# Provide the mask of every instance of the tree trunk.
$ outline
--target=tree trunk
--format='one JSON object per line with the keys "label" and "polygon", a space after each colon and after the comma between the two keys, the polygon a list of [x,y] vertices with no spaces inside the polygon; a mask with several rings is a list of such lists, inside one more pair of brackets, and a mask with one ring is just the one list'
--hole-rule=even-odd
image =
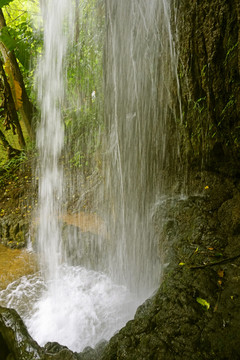
{"label": "tree trunk", "polygon": [[[22,99],[22,105],[19,109],[21,115],[27,130],[29,136],[33,139],[32,117],[33,119],[34,108],[28,97],[23,80],[22,74],[21,74],[18,63],[15,56],[14,51],[8,51],[4,44],[0,42],[0,50],[2,54],[5,63],[9,62],[11,74],[14,80],[20,85],[22,93],[21,95]],[[7,25],[6,24],[2,9],[0,9],[0,30]],[[12,95],[15,100],[15,89],[10,84]],[[15,101],[15,108],[17,108],[17,105]]]}
{"label": "tree trunk", "polygon": [[9,84],[5,73],[3,67],[2,61],[0,59],[0,71],[2,75],[4,82],[4,95],[7,99],[7,111],[10,117],[11,121],[16,128],[18,137],[18,140],[20,147],[24,148],[26,145],[23,134],[21,126],[19,120],[17,112],[15,108],[14,102]]}

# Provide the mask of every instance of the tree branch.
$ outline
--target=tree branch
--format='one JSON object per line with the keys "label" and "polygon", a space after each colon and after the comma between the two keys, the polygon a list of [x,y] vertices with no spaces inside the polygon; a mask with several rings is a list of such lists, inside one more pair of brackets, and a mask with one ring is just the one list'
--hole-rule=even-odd
{"label": "tree branch", "polygon": [[236,260],[236,259],[240,258],[240,254],[237,255],[233,257],[231,257],[218,261],[217,261],[213,263],[203,264],[205,265],[190,266],[190,269],[199,269],[211,266],[213,266],[229,262],[230,261]]}

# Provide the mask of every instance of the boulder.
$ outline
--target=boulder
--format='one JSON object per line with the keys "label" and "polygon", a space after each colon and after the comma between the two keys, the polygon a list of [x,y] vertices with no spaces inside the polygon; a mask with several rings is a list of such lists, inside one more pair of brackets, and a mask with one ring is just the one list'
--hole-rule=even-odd
{"label": "boulder", "polygon": [[9,359],[16,360],[43,360],[43,352],[41,348],[32,338],[28,332],[22,320],[18,314],[14,309],[11,309],[0,307],[0,343],[2,351],[0,357],[1,360]]}

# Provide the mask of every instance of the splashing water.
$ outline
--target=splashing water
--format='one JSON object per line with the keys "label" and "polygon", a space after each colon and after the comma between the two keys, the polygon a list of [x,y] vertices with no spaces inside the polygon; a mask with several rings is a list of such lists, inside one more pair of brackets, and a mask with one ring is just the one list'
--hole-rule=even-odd
{"label": "splashing water", "polygon": [[178,96],[176,69],[177,60],[175,55],[170,27],[170,9],[168,0],[106,0],[105,91],[105,127],[103,183],[96,195],[102,216],[106,222],[107,234],[103,247],[100,236],[93,241],[91,237],[86,241],[92,250],[86,253],[87,260],[81,260],[85,240],[81,236],[69,236],[68,243],[63,246],[62,231],[60,220],[63,194],[64,174],[59,160],[63,151],[64,131],[61,108],[64,97],[64,58],[73,33],[71,26],[74,16],[70,0],[46,0],[41,3],[44,27],[44,53],[39,65],[39,100],[42,114],[37,136],[39,152],[39,218],[38,245],[41,273],[21,279],[9,285],[7,289],[0,293],[0,304],[15,307],[23,317],[32,336],[42,345],[49,341],[57,341],[75,351],[80,351],[87,345],[93,346],[102,339],[108,339],[133,316],[137,306],[152,292],[159,282],[161,267],[158,251],[158,243],[151,225],[151,212],[157,192],[165,191],[170,184],[169,167],[177,159],[178,150],[170,144],[176,140],[174,129],[176,110],[173,105],[173,98]]}
{"label": "splashing water", "polygon": [[87,346],[93,346],[102,340],[109,340],[113,333],[123,326],[133,316],[137,305],[139,305],[141,300],[134,298],[126,287],[114,284],[107,275],[78,266],[73,267],[65,265],[59,269],[60,278],[54,280],[54,284],[46,280],[39,274],[29,276],[25,276],[9,285],[6,289],[0,292],[0,301],[1,305],[15,308],[23,318],[28,330],[34,339],[41,345],[43,345],[50,341],[55,341],[67,346],[74,351],[80,351]]}

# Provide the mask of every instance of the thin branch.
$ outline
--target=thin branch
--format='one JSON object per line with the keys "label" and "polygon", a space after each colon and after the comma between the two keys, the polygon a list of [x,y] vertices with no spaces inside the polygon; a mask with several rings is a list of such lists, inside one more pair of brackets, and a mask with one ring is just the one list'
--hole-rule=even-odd
{"label": "thin branch", "polygon": [[211,266],[213,266],[229,262],[230,261],[237,260],[235,259],[240,258],[240,253],[239,255],[235,255],[237,256],[227,258],[213,263],[204,264],[204,265],[191,266],[188,268],[193,269],[199,269]]}

